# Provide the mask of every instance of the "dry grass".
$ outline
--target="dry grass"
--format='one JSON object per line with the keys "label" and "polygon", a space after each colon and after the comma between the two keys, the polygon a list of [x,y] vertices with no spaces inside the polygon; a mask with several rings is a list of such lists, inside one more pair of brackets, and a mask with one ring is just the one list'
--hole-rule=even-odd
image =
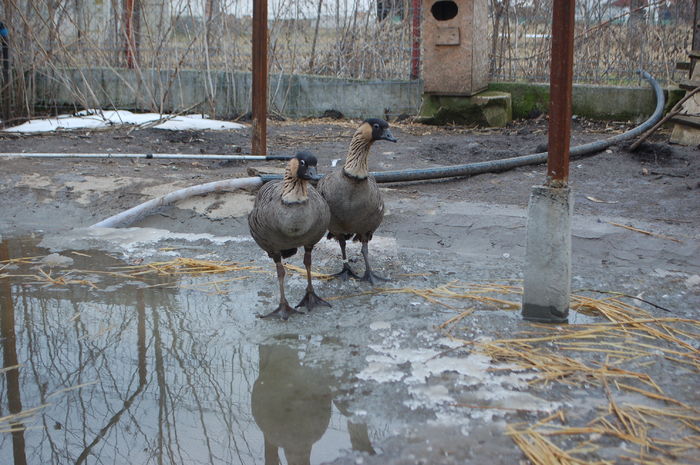
{"label": "dry grass", "polygon": [[[473,307],[445,321],[439,329],[454,339],[487,355],[495,362],[513,365],[535,374],[530,384],[550,386],[561,384],[579,388],[584,384],[601,389],[608,398],[607,411],[589,423],[581,425],[568,425],[563,414],[554,415],[533,425],[510,425],[508,433],[530,461],[538,465],[598,464],[613,463],[590,458],[600,445],[593,438],[613,438],[626,444],[630,454],[626,459],[634,463],[675,463],[680,456],[688,458],[700,444],[700,410],[697,406],[675,398],[664,391],[661,384],[645,371],[645,367],[662,357],[697,377],[700,372],[700,352],[690,341],[700,340],[700,321],[673,317],[657,317],[628,301],[633,299],[613,293],[602,297],[573,295],[571,305],[573,310],[605,319],[599,323],[580,325],[553,325],[533,324],[513,338],[488,341],[463,340],[455,335],[458,322],[475,311]],[[470,292],[453,297],[479,302],[477,310],[487,310],[496,304],[497,308],[510,309],[508,298],[483,300],[483,295],[472,291],[484,289],[520,294],[523,290],[516,286],[469,285]],[[646,399],[647,405],[636,403],[619,403],[615,398],[626,393]],[[566,450],[560,445],[578,441],[579,446]],[[428,295],[446,295],[440,287]],[[551,422],[556,418],[560,425],[554,426]],[[557,438],[567,438],[560,443]]]}
{"label": "dry grass", "polygon": [[191,275],[197,276],[230,272],[246,271],[255,272],[261,271],[259,267],[249,264],[245,264],[237,262],[217,261],[178,257],[178,258],[168,261],[154,262],[142,265],[119,267],[132,277],[138,277],[152,274],[166,276]]}

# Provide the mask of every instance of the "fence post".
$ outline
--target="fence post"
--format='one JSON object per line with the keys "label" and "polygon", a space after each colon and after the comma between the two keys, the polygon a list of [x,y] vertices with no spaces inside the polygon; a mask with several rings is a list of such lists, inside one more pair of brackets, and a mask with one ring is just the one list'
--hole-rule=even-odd
{"label": "fence post", "polygon": [[410,80],[417,80],[420,76],[421,41],[420,43],[421,33],[421,0],[412,0],[412,45],[411,68]]}
{"label": "fence post", "polygon": [[268,74],[267,59],[268,30],[267,32],[268,10],[267,0],[253,0],[252,71],[252,153],[258,155],[266,155],[266,131]]}
{"label": "fence post", "polygon": [[135,0],[124,0],[123,6],[124,14],[125,53],[127,68],[129,69],[133,69],[135,60],[134,59],[135,46],[133,26],[134,18],[134,8]]}
{"label": "fence post", "polygon": [[0,120],[7,120],[10,116],[10,74],[9,43],[9,32],[2,21],[0,21],[0,65],[2,69],[2,77],[0,80]]}

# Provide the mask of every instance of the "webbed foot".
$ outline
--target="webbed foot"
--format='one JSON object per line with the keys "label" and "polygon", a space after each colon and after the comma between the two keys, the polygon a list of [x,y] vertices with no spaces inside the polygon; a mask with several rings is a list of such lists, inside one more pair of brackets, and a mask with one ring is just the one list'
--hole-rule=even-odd
{"label": "webbed foot", "polygon": [[295,308],[300,308],[298,307],[305,306],[309,312],[316,307],[321,306],[332,307],[329,303],[315,294],[312,290],[308,290],[303,298]]}
{"label": "webbed foot", "polygon": [[360,278],[360,282],[361,281],[369,282],[370,284],[374,285],[379,281],[386,282],[390,281],[390,279],[383,277],[380,276],[371,271],[367,270],[364,275]]}
{"label": "webbed foot", "polygon": [[342,281],[346,281],[351,278],[356,279],[360,279],[360,276],[353,272],[348,263],[344,261],[343,269],[339,272],[332,275],[333,277],[341,279]]}
{"label": "webbed foot", "polygon": [[286,302],[281,302],[275,310],[267,314],[263,315],[258,314],[257,316],[262,319],[267,318],[274,317],[279,318],[285,321],[293,314],[304,314],[304,312],[301,312],[293,308]]}

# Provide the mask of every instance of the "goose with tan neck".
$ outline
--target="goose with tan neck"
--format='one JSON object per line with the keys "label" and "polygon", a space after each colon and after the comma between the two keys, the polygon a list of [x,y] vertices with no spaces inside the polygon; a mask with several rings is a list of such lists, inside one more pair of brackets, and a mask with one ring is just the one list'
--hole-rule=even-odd
{"label": "goose with tan neck", "polygon": [[[299,313],[295,308],[303,306],[310,310],[317,306],[331,306],[315,294],[311,278],[311,257],[314,246],[323,236],[329,224],[330,212],[326,202],[313,186],[309,185],[309,181],[317,178],[316,172],[317,160],[314,155],[307,152],[300,152],[289,161],[283,180],[265,184],[257,194],[252,212],[248,216],[249,229],[254,240],[275,262],[280,294],[279,305],[275,310],[261,317],[277,316],[285,320],[292,314]],[[305,296],[294,309],[290,306],[285,296],[284,287],[285,268],[281,260],[295,255],[297,248],[303,246],[305,251],[303,259],[307,274],[307,287]]]}
{"label": "goose with tan neck", "polygon": [[[376,280],[385,280],[374,273],[369,262],[368,243],[381,223],[384,215],[384,203],[376,182],[368,170],[368,155],[373,143],[379,140],[397,141],[393,136],[386,121],[372,118],[364,121],[358,128],[353,136],[343,167],[324,177],[318,184],[318,190],[328,203],[331,213],[328,238],[337,240],[340,245],[344,268],[334,276],[346,280],[352,277],[374,284]],[[361,278],[353,272],[348,263],[346,252],[346,241],[351,238],[362,243],[362,253],[365,264],[365,273]]]}

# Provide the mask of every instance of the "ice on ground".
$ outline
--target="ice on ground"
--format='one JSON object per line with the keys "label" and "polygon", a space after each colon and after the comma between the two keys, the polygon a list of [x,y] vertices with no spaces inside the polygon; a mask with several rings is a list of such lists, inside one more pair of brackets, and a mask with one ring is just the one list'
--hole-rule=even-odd
{"label": "ice on ground", "polygon": [[207,241],[213,244],[223,244],[229,242],[252,242],[252,238],[247,236],[216,236],[206,233],[178,233],[156,228],[147,228],[132,227],[128,228],[85,228],[71,230],[70,234],[61,233],[53,235],[45,235],[40,246],[53,250],[65,250],[69,249],[78,250],[94,246],[95,241],[109,244],[121,251],[130,255],[150,255],[156,251],[155,245],[168,240],[176,240],[190,242]]}
{"label": "ice on ground", "polygon": [[39,133],[61,130],[95,129],[126,125],[134,125],[138,126],[163,121],[152,126],[156,129],[173,130],[229,130],[245,128],[244,124],[211,119],[203,115],[174,115],[154,113],[134,113],[123,110],[109,110],[105,111],[93,110],[85,110],[72,115],[60,115],[54,118],[37,119],[26,122],[20,125],[4,129],[5,132]]}

